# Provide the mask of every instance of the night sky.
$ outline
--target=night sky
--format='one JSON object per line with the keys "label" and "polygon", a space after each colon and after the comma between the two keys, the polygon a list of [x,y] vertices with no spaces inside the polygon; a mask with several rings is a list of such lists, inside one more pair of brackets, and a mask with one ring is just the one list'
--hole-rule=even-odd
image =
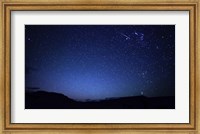
{"label": "night sky", "polygon": [[25,25],[25,86],[27,90],[33,90],[30,88],[38,88],[45,91],[61,93],[71,98],[78,100],[84,100],[89,99],[93,100],[102,99],[113,97],[138,96],[142,93],[146,96],[175,96],[175,25]]}

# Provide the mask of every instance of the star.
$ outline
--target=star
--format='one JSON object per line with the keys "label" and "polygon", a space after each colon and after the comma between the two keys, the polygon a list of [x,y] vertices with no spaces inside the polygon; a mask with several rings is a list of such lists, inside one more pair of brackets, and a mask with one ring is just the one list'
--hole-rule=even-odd
{"label": "star", "polygon": [[131,38],[125,34],[123,33],[120,34],[123,36],[124,36],[126,40],[130,40]]}

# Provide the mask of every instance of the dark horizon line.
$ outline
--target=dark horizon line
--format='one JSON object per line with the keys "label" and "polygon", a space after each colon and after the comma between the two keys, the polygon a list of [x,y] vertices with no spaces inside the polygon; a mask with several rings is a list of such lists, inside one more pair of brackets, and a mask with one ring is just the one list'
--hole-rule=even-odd
{"label": "dark horizon line", "polygon": [[67,95],[63,93],[51,91],[42,90],[42,89],[35,87],[31,88],[35,90],[30,91],[32,90],[29,90],[29,88],[25,88],[25,93],[28,92],[41,92],[50,93],[59,94],[64,96],[75,101],[82,102],[90,102],[101,101],[105,100],[116,99],[134,97],[141,97],[152,98],[167,97],[175,97],[175,95],[159,96],[151,96],[151,97],[149,96],[140,94],[138,95],[132,96],[134,95],[130,96],[126,96],[116,97],[115,96],[111,97],[107,97],[100,99],[88,99],[90,98],[84,99],[76,99],[72,98]]}

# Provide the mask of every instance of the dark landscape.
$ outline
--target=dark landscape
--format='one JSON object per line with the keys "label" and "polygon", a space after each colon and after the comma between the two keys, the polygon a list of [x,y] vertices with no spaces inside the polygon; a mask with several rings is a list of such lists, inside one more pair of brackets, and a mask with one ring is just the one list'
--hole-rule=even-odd
{"label": "dark landscape", "polygon": [[87,25],[25,25],[25,87],[25,108],[28,109],[175,109],[175,25],[128,25],[124,24],[114,25],[92,25]]}
{"label": "dark landscape", "polygon": [[101,100],[96,100],[78,101],[74,100],[62,94],[56,93],[55,92],[37,91],[31,92],[27,91],[26,93],[25,100],[25,109],[175,109],[175,98],[174,96],[156,97],[147,97],[142,95],[140,96],[132,96],[116,98],[108,98]]}

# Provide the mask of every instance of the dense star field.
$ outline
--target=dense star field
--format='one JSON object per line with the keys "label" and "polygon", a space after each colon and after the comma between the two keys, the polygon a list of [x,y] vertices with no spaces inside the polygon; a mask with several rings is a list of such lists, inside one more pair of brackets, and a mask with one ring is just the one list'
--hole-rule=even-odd
{"label": "dense star field", "polygon": [[44,91],[61,93],[75,100],[85,100],[89,99],[94,100],[103,99],[113,97],[138,96],[142,94],[149,97],[168,96],[175,96],[175,25],[25,25],[25,86],[27,90],[32,90],[38,88]]}

